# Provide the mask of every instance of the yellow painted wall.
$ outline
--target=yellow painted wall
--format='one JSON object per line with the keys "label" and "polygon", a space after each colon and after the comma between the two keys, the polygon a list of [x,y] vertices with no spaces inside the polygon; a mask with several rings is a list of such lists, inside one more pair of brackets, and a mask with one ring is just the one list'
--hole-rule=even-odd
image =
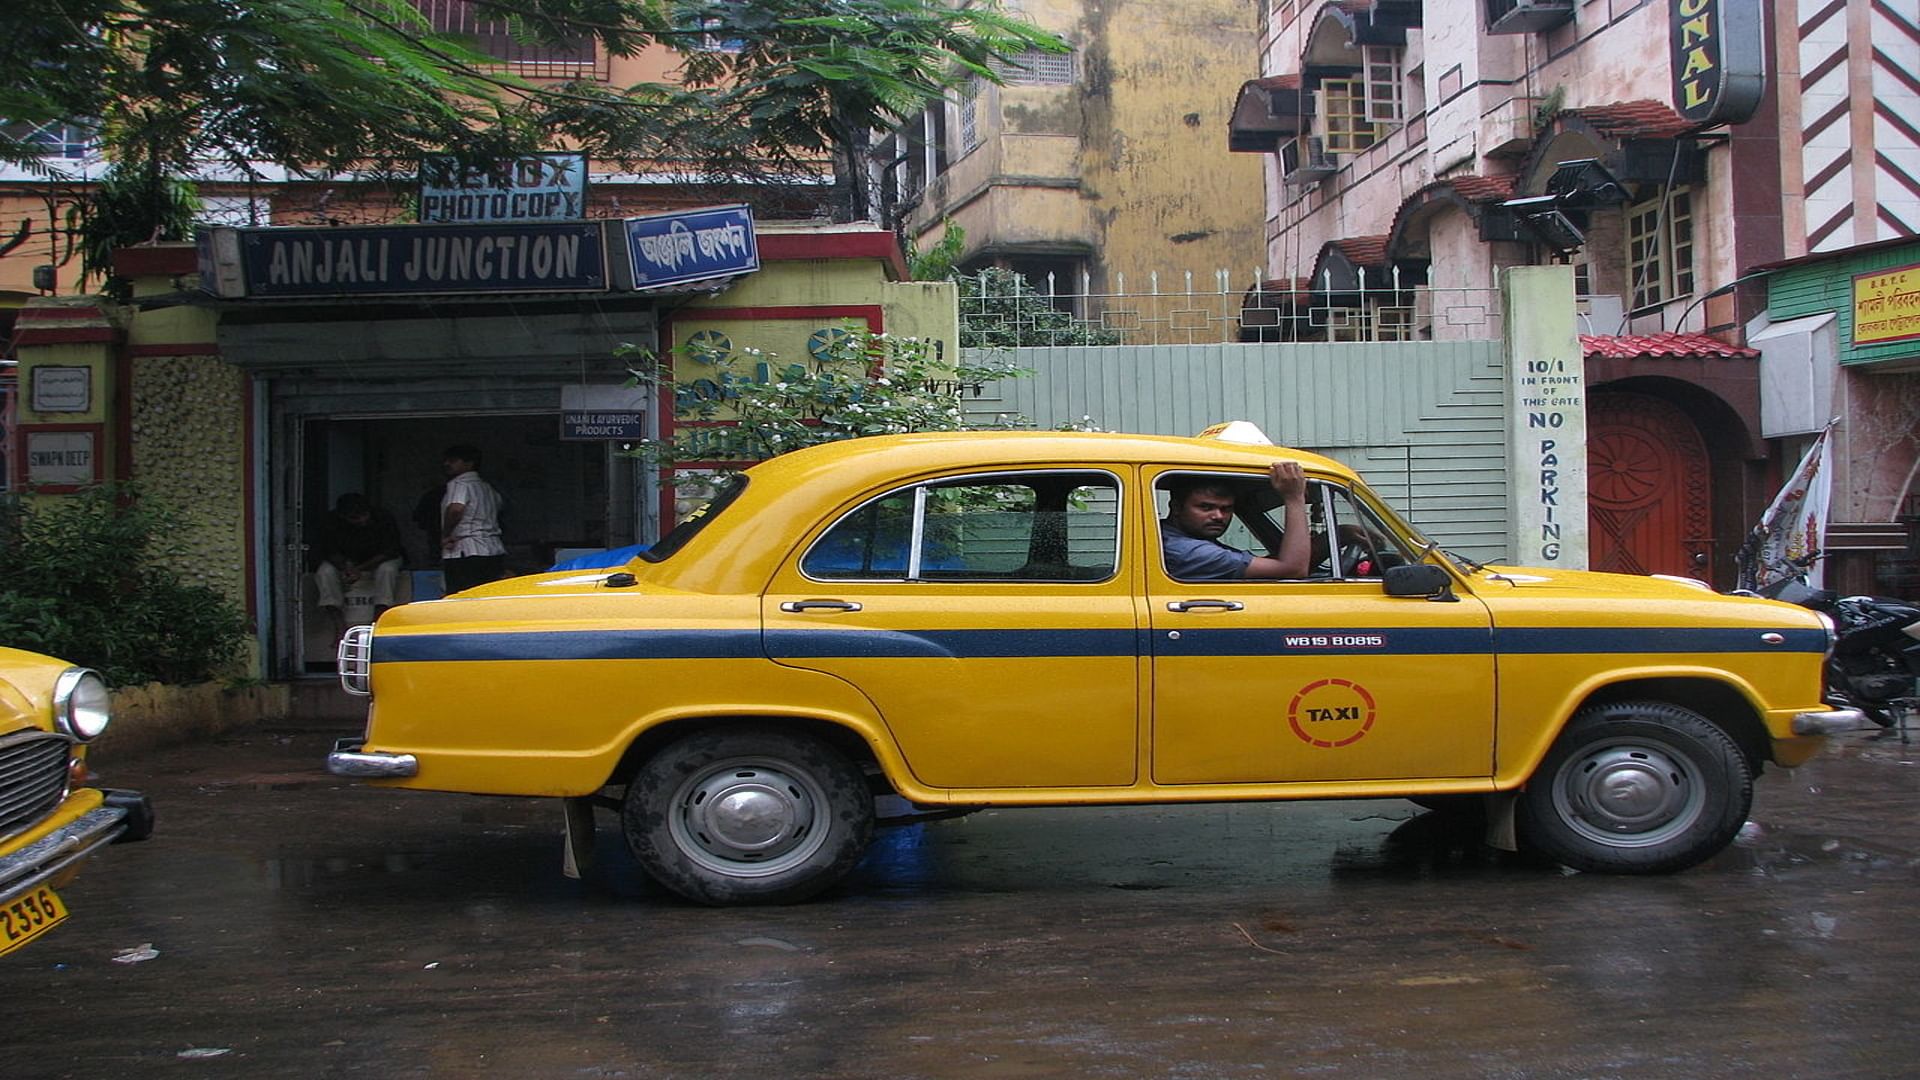
{"label": "yellow painted wall", "polygon": [[[751,362],[768,364],[774,374],[788,364],[809,362],[809,341],[845,328],[849,320],[844,314],[794,314],[794,308],[879,308],[881,331],[891,336],[936,341],[942,357],[958,360],[957,288],[950,282],[892,282],[888,262],[877,258],[840,259],[764,261],[760,270],[723,292],[694,302],[674,312],[669,346],[677,350],[691,342],[723,344],[735,358],[756,350],[761,354]],[[706,376],[708,365],[697,356],[676,353],[673,358],[675,379],[694,379]],[[827,239],[839,230],[782,229],[778,226],[764,232],[811,232]],[[777,317],[738,314],[740,309],[786,309]]]}
{"label": "yellow painted wall", "polygon": [[1219,268],[1245,276],[1265,260],[1262,160],[1257,155],[1229,153],[1223,134],[1240,84],[1259,73],[1259,10],[1243,0],[1033,0],[1020,8],[1033,22],[1064,35],[1076,48],[1076,85],[988,87],[980,97],[981,146],[959,157],[957,121],[948,123],[955,157],[911,221],[920,246],[936,243],[948,216],[968,232],[968,254],[995,249],[1036,251],[1091,250],[1095,288],[1111,287],[1115,273],[1139,283],[1157,271],[1163,284],[1189,272],[1209,290]]}

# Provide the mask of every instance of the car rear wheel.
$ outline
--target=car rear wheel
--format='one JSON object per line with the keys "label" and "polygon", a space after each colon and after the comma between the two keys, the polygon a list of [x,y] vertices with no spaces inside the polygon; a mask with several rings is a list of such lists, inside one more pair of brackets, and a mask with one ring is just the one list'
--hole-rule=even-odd
{"label": "car rear wheel", "polygon": [[862,773],[844,754],[816,738],[771,728],[714,729],[690,735],[661,749],[640,768],[629,785],[621,816],[625,838],[643,868],[668,889],[689,900],[714,905],[791,903],[807,899],[840,880],[863,856],[873,829],[873,801]]}
{"label": "car rear wheel", "polygon": [[1548,752],[1518,801],[1518,822],[1524,844],[1539,853],[1579,870],[1614,873],[1662,873],[1688,868],[1723,850],[1743,825],[1752,802],[1752,775],[1745,757],[1726,733],[1692,710],[1657,702],[1622,702],[1587,708],[1576,715]]}

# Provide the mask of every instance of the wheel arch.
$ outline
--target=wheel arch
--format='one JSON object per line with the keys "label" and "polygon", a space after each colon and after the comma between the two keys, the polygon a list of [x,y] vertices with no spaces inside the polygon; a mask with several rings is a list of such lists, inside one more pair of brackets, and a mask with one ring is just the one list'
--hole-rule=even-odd
{"label": "wheel arch", "polygon": [[809,713],[785,713],[769,710],[738,710],[721,713],[679,715],[648,724],[631,736],[605,783],[618,786],[628,782],[641,765],[666,745],[693,734],[719,728],[743,726],[769,727],[817,738],[845,754],[856,766],[883,777],[891,789],[898,790],[896,770],[904,769],[904,763],[896,759],[889,768],[891,755],[881,751],[890,744],[845,718],[831,718]]}
{"label": "wheel arch", "polygon": [[1582,700],[1574,711],[1594,705],[1641,700],[1659,701],[1689,709],[1725,732],[1745,756],[1752,774],[1757,777],[1771,757],[1771,743],[1762,714],[1749,695],[1731,683],[1701,675],[1661,675],[1626,679],[1599,687]]}
{"label": "wheel arch", "polygon": [[[1503,758],[1495,783],[1501,790],[1516,790],[1527,782],[1565,728],[1581,710],[1594,705],[1639,700],[1663,702],[1687,708],[1724,731],[1741,751],[1756,778],[1765,764],[1773,760],[1772,743],[1755,693],[1725,672],[1692,668],[1615,673],[1614,677],[1574,687],[1564,699],[1553,724],[1518,736],[1519,744],[1501,747],[1517,756],[1513,759]],[[1502,743],[1509,741],[1503,729]]]}

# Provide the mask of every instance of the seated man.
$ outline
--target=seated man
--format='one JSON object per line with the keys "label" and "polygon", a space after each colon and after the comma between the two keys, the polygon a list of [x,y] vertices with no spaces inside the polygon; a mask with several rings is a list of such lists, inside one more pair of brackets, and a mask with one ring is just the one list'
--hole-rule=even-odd
{"label": "seated man", "polygon": [[321,530],[319,548],[320,560],[314,572],[319,606],[330,614],[337,635],[345,633],[344,592],[368,575],[372,574],[375,617],[393,605],[402,562],[401,545],[397,524],[391,516],[372,507],[363,494],[349,493],[341,495]]}
{"label": "seated man", "polygon": [[1237,497],[1231,483],[1206,476],[1177,480],[1170,490],[1169,514],[1162,522],[1163,555],[1169,575],[1180,580],[1206,580],[1252,578],[1269,579],[1305,577],[1309,566],[1309,534],[1305,501],[1306,479],[1298,461],[1274,462],[1268,479],[1285,506],[1285,525],[1279,551],[1260,556],[1228,546],[1218,539],[1233,521]]}

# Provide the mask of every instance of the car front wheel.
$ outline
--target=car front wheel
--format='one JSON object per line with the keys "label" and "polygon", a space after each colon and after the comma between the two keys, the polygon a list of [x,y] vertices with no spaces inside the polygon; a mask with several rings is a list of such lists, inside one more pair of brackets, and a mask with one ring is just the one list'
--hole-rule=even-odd
{"label": "car front wheel", "polygon": [[621,816],[625,839],[644,869],[668,889],[689,900],[714,905],[793,903],[806,899],[838,882],[863,856],[873,829],[873,800],[860,770],[841,752],[815,738],[771,728],[735,728],[701,731],[664,747],[642,766],[629,784]]}
{"label": "car front wheel", "polygon": [[1614,873],[1663,873],[1691,867],[1724,849],[1744,824],[1752,799],[1752,774],[1746,758],[1725,732],[1691,710],[1658,702],[1623,702],[1591,707],[1577,714],[1553,745],[1520,796],[1518,807],[1522,839],[1532,850],[1578,870]]}

